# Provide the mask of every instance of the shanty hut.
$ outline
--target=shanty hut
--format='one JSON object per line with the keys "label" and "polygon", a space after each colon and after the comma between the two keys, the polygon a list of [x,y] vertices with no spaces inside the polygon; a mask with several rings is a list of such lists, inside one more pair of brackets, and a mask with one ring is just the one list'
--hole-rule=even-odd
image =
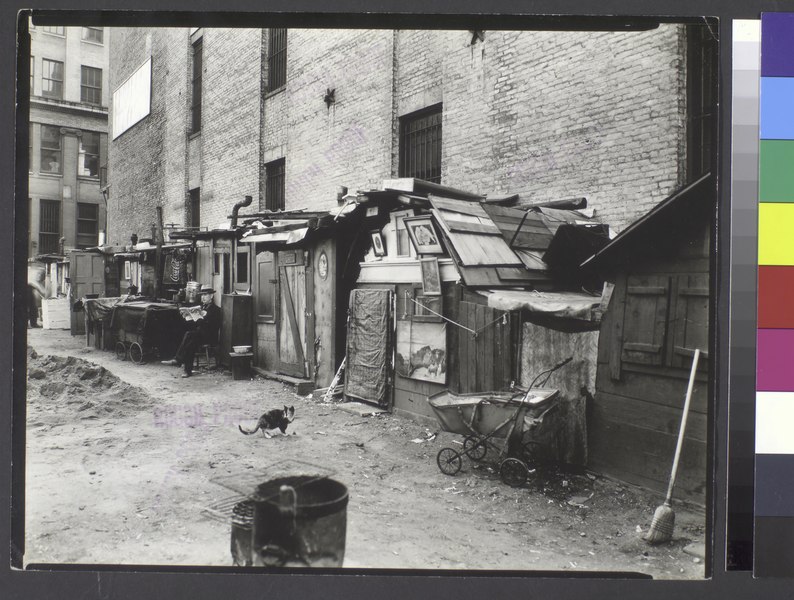
{"label": "shanty hut", "polygon": [[[382,190],[365,192],[350,218],[365,234],[351,254],[359,259],[354,289],[350,294],[345,394],[420,419],[436,419],[426,399],[445,388],[461,393],[508,389],[513,384],[528,385],[536,374],[572,356],[574,360],[548,382],[562,390],[564,427],[558,439],[560,459],[583,465],[586,458],[585,414],[581,388],[594,389],[594,370],[601,295],[567,289],[555,281],[557,274],[543,259],[556,235],[557,225],[536,207],[514,208],[485,202],[482,196],[417,180],[385,180]],[[601,227],[584,215],[576,214],[573,218]]]}
{"label": "shanty hut", "polygon": [[708,174],[667,198],[583,264],[598,271],[615,286],[600,328],[595,398],[589,422],[589,465],[593,469],[651,489],[664,491],[668,484],[694,350],[702,350],[676,483],[676,495],[704,504],[708,477],[708,440],[711,399],[709,380],[711,340],[710,335],[710,247],[715,199],[713,182]]}

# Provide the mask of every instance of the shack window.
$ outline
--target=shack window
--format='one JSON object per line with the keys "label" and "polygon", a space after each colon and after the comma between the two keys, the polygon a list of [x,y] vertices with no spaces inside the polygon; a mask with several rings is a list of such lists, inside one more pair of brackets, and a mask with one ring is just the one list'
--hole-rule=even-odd
{"label": "shack window", "polygon": [[285,160],[284,158],[271,162],[266,165],[266,179],[265,208],[272,211],[279,210],[284,210],[285,206]]}
{"label": "shack window", "polygon": [[411,177],[437,183],[441,181],[442,116],[442,107],[440,104],[400,118],[399,177]]}
{"label": "shack window", "polygon": [[268,36],[268,83],[267,92],[278,90],[286,84],[286,62],[287,40],[287,29],[283,28],[270,28]]}
{"label": "shack window", "polygon": [[59,99],[63,99],[63,86],[64,62],[47,59],[42,59],[42,95],[46,97]]}
{"label": "shack window", "polygon": [[646,276],[628,276],[627,281],[622,356],[622,361],[651,365],[662,365],[665,360],[665,346],[667,329],[670,283],[668,276],[658,275],[648,275]]}
{"label": "shack window", "polygon": [[267,322],[272,322],[275,320],[276,277],[274,254],[271,252],[261,252],[256,255],[256,285],[255,304],[257,320]]}
{"label": "shack window", "polygon": [[77,247],[82,248],[95,247],[98,243],[98,217],[99,213],[97,204],[89,203],[83,203],[77,202]]}
{"label": "shack window", "polygon": [[248,271],[248,267],[249,255],[247,249],[242,249],[238,248],[236,256],[236,284],[246,284],[249,282]]}
{"label": "shack window", "polygon": [[81,67],[81,101],[92,104],[100,105],[102,101],[102,69],[83,65]]}
{"label": "shack window", "polygon": [[42,173],[62,174],[62,162],[61,157],[62,153],[60,128],[47,125],[41,125],[41,164],[40,169]]}
{"label": "shack window", "polygon": [[61,235],[61,203],[57,200],[52,200],[40,199],[39,247],[39,252],[43,254],[52,253],[57,253],[59,249],[59,242]]}

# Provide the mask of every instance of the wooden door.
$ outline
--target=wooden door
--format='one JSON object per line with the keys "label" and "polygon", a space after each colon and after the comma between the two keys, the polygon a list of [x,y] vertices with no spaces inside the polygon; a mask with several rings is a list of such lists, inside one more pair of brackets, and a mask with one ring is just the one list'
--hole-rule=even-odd
{"label": "wooden door", "polygon": [[307,285],[306,268],[304,264],[282,264],[280,256],[279,273],[280,305],[278,335],[279,363],[279,371],[285,374],[302,378],[307,376],[306,354],[306,297]]}
{"label": "wooden door", "polygon": [[[72,303],[89,295],[96,295],[100,296],[104,294],[105,266],[105,259],[103,255],[85,252],[72,252],[70,263],[71,299]],[[85,333],[84,313],[72,313],[71,334],[76,335]]]}

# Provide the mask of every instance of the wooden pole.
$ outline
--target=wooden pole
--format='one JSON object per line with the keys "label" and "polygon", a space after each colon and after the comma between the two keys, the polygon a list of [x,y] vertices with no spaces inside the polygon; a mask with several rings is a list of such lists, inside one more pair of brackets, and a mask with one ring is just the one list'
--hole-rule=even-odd
{"label": "wooden pole", "polygon": [[162,207],[157,205],[156,210],[157,220],[156,243],[155,277],[154,292],[157,299],[161,298],[162,275],[163,277],[162,268],[163,266],[162,261],[163,227],[163,222]]}

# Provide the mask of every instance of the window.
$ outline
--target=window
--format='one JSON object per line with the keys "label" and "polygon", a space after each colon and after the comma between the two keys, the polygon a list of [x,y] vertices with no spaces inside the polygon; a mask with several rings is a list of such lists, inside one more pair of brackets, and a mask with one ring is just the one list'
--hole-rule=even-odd
{"label": "window", "polygon": [[200,227],[200,188],[196,188],[189,191],[189,203],[188,226],[196,228]]}
{"label": "window", "polygon": [[285,207],[285,159],[279,159],[266,165],[265,209],[273,211],[276,210],[283,210]]}
{"label": "window", "polygon": [[77,233],[76,242],[78,248],[96,247],[98,243],[98,231],[99,205],[90,203],[83,203],[77,202]]}
{"label": "window", "polygon": [[41,164],[40,169],[42,173],[62,174],[62,162],[61,135],[59,127],[45,125],[41,125]]}
{"label": "window", "polygon": [[34,93],[34,79],[35,65],[35,61],[33,56],[31,56],[30,59],[30,91],[31,97]]}
{"label": "window", "polygon": [[84,131],[79,139],[78,172],[78,176],[89,177],[98,177],[99,173],[100,133]]}
{"label": "window", "polygon": [[286,82],[286,61],[287,39],[287,29],[281,28],[270,28],[268,38],[268,92],[277,90],[284,86]]}
{"label": "window", "polygon": [[56,200],[50,200],[40,199],[39,247],[39,252],[43,254],[52,253],[57,253],[59,250],[59,242],[61,235],[61,217],[60,202]]}
{"label": "window", "polygon": [[62,99],[63,95],[63,62],[46,59],[42,59],[42,95],[48,97]]}
{"label": "window", "polygon": [[257,322],[273,322],[275,319],[275,313],[277,305],[276,298],[276,290],[277,292],[276,279],[277,276],[275,258],[272,252],[265,251],[257,254],[255,263],[256,283],[256,288],[254,298]]}
{"label": "window", "polygon": [[81,68],[81,101],[88,103],[100,105],[102,102],[102,69],[83,65]]}
{"label": "window", "polygon": [[29,171],[32,172],[33,170],[33,125],[31,122],[29,125],[29,165]]}
{"label": "window", "polygon": [[201,131],[201,113],[202,91],[203,53],[203,38],[199,38],[193,45],[192,66],[192,85],[191,108],[191,133],[195,133]]}
{"label": "window", "polygon": [[61,36],[65,36],[65,28],[62,26],[45,26],[41,29],[45,32]]}
{"label": "window", "polygon": [[440,184],[441,177],[442,113],[441,104],[434,107],[400,118],[400,125],[399,176],[416,178]]}
{"label": "window", "polygon": [[687,177],[690,182],[711,170],[712,144],[715,130],[714,121],[716,113],[716,97],[714,93],[714,83],[716,71],[716,41],[708,24],[697,24],[687,26]]}
{"label": "window", "polygon": [[82,40],[87,41],[103,44],[103,28],[91,27],[82,27]]}
{"label": "window", "polygon": [[247,250],[238,248],[236,255],[236,284],[248,284],[249,279],[248,274],[248,269],[249,255]]}

